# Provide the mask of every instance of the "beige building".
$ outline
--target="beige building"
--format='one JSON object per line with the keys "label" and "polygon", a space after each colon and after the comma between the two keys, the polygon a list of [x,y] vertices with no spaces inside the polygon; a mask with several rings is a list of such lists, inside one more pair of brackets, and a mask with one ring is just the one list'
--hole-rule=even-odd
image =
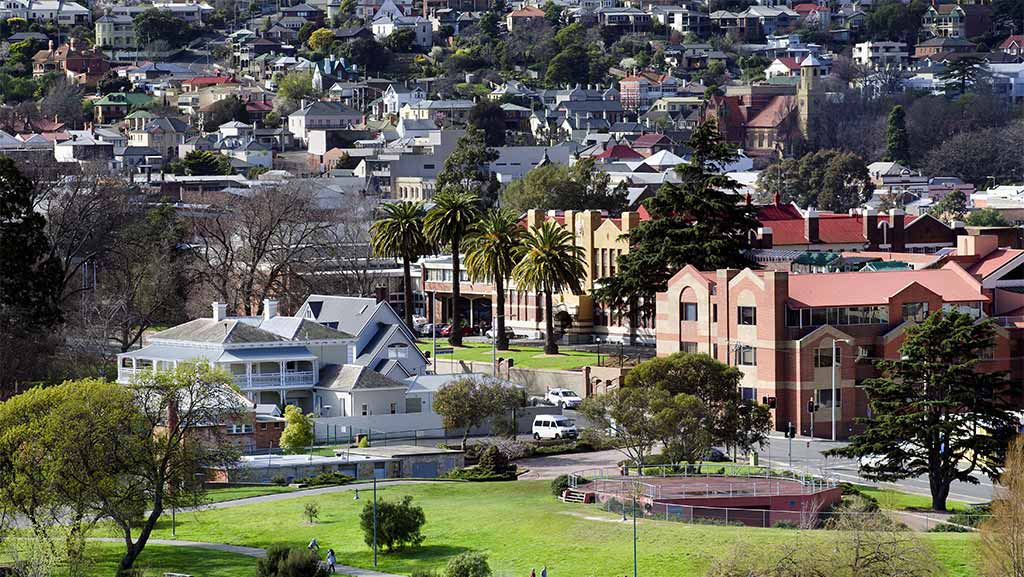
{"label": "beige building", "polygon": [[[612,217],[601,211],[549,211],[529,210],[523,223],[526,227],[534,227],[545,221],[554,221],[571,232],[577,244],[584,251],[586,276],[582,280],[582,294],[565,293],[554,295],[553,300],[556,330],[563,330],[569,341],[586,342],[595,338],[613,341],[628,341],[631,331],[628,320],[594,301],[591,292],[600,285],[600,279],[615,275],[618,258],[628,251],[628,243],[621,237],[640,224],[643,215],[637,212],[624,212],[620,217]],[[422,261],[422,287],[427,296],[428,316],[434,322],[442,323],[450,321],[452,306],[452,281],[451,256]],[[506,284],[505,324],[517,334],[539,337],[545,329],[543,298],[539,293],[518,290],[509,280]],[[463,269],[460,281],[461,296],[458,306],[464,320],[476,327],[489,328],[495,315],[494,285],[489,282],[471,282]],[[653,319],[641,319],[636,328],[636,337],[639,342],[654,342]]]}
{"label": "beige building", "polygon": [[102,17],[95,22],[95,46],[104,50],[133,50],[137,48],[137,42],[132,17],[120,15],[107,15]]}

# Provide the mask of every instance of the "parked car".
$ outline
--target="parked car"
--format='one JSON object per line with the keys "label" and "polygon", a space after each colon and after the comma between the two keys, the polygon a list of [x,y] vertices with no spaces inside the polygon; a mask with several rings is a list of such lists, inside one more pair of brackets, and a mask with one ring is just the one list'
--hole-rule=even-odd
{"label": "parked car", "polygon": [[544,399],[549,403],[563,408],[576,409],[583,400],[572,390],[560,388],[555,388],[548,391]]}
{"label": "parked car", "polygon": [[[476,330],[473,326],[464,326],[461,328],[462,336],[471,336],[475,334]],[[450,336],[452,327],[450,325],[446,325],[442,330],[441,328],[440,336]]]}
{"label": "parked car", "polygon": [[547,439],[576,439],[579,434],[574,421],[567,417],[560,415],[536,415],[532,427],[532,432],[534,440]]}
{"label": "parked car", "polygon": [[724,452],[716,448],[711,448],[706,459],[707,461],[712,462],[729,462],[732,460]]}
{"label": "parked car", "polygon": [[[510,327],[505,327],[505,334],[506,338],[510,340],[518,337]],[[493,338],[496,334],[496,329],[492,328],[487,330],[483,335],[489,338]]]}
{"label": "parked car", "polygon": [[442,331],[449,325],[445,324],[426,324],[419,328],[419,332],[420,336],[428,337],[435,336],[442,336]]}

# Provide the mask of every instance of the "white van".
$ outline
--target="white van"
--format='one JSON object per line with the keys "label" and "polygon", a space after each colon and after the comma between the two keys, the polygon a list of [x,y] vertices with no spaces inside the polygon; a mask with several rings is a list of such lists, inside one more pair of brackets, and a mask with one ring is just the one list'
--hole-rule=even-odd
{"label": "white van", "polygon": [[537,440],[542,439],[564,439],[562,438],[575,439],[579,435],[574,421],[568,417],[560,415],[536,415],[532,428],[533,438]]}

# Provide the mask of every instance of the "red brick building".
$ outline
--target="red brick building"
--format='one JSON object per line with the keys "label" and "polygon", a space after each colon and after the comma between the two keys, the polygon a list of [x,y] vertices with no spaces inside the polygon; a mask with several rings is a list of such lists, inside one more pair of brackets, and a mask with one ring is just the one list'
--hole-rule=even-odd
{"label": "red brick building", "polygon": [[[1014,304],[1024,304],[1013,289],[1016,275],[1024,277],[1024,251],[994,250],[978,237],[963,237],[954,261],[946,261],[940,268],[895,271],[794,274],[782,271],[723,270],[704,272],[688,266],[670,279],[667,291],[658,294],[656,324],[658,355],[666,355],[681,351],[706,353],[742,371],[743,397],[760,401],[773,396],[778,404],[772,412],[775,431],[784,431],[790,421],[804,436],[813,434],[818,437],[831,437],[833,346],[838,350],[836,367],[837,438],[845,438],[857,430],[853,419],[867,415],[867,400],[861,383],[877,375],[873,360],[897,358],[908,327],[936,310],[954,308],[978,316],[997,316],[996,343],[979,366],[981,370],[1010,370],[1019,378],[1020,335],[1024,322],[1024,308],[1013,309]],[[811,398],[821,406],[813,415],[806,410]]]}

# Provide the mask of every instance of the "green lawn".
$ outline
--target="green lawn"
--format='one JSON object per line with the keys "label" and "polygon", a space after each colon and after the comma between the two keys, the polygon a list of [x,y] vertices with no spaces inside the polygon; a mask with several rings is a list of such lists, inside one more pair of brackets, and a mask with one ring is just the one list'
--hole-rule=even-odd
{"label": "green lawn", "polygon": [[[519,481],[510,483],[394,485],[377,488],[380,498],[396,499],[409,494],[424,508],[427,520],[424,546],[401,553],[387,553],[380,557],[380,570],[409,575],[415,570],[439,568],[453,555],[471,548],[488,552],[495,575],[526,575],[533,568],[546,564],[552,574],[561,577],[586,577],[594,575],[622,575],[630,572],[632,560],[631,526],[592,505],[566,505],[551,497],[547,481]],[[370,497],[369,491],[360,491],[360,501],[354,501],[350,492],[178,515],[177,538],[263,547],[278,543],[304,547],[315,536],[323,547],[336,549],[340,563],[364,567],[372,566],[372,552],[363,542],[357,515]],[[639,568],[646,576],[701,576],[714,561],[742,547],[745,552],[769,551],[783,541],[823,538],[826,532],[695,525],[641,519],[639,526]],[[975,534],[922,534],[953,577],[974,576]],[[306,503],[315,500],[320,506],[319,524],[308,525],[301,514]],[[169,520],[164,519],[155,537],[169,538]]]}
{"label": "green lawn", "polygon": [[297,489],[285,486],[269,485],[271,486],[253,486],[210,489],[207,492],[207,500],[210,502],[220,502],[252,497],[291,492]]}
{"label": "green lawn", "polygon": [[[866,486],[858,486],[861,492],[876,499],[883,509],[907,510],[914,509],[931,509],[931,498],[927,496],[916,495],[885,488],[877,488]],[[971,508],[967,503],[950,499],[947,503],[947,508],[951,511],[963,511]]]}
{"label": "green lawn", "polygon": [[[545,355],[542,347],[522,346],[512,345],[509,350],[497,352],[499,357],[512,358],[516,367],[543,369],[570,370],[589,365],[597,365],[598,359],[596,352],[590,352],[565,349],[559,355],[553,356]],[[464,347],[456,347],[453,355],[439,355],[440,360],[457,360],[489,363],[493,361],[492,352],[492,345],[488,343],[466,343]],[[432,343],[428,340],[417,343],[422,351],[432,351]],[[438,338],[438,348],[451,346],[446,341]]]}
{"label": "green lawn", "polygon": [[[195,548],[160,545],[148,545],[136,563],[136,567],[142,569],[147,577],[160,577],[166,572],[172,572],[190,574],[199,577],[252,577],[255,571],[255,559],[248,556]],[[86,574],[92,576],[111,576],[116,573],[116,569],[124,550],[124,545],[120,543],[89,542],[86,549],[89,562]],[[9,560],[9,551],[5,550],[0,556],[0,560]],[[64,571],[58,571],[54,577],[64,575]]]}

